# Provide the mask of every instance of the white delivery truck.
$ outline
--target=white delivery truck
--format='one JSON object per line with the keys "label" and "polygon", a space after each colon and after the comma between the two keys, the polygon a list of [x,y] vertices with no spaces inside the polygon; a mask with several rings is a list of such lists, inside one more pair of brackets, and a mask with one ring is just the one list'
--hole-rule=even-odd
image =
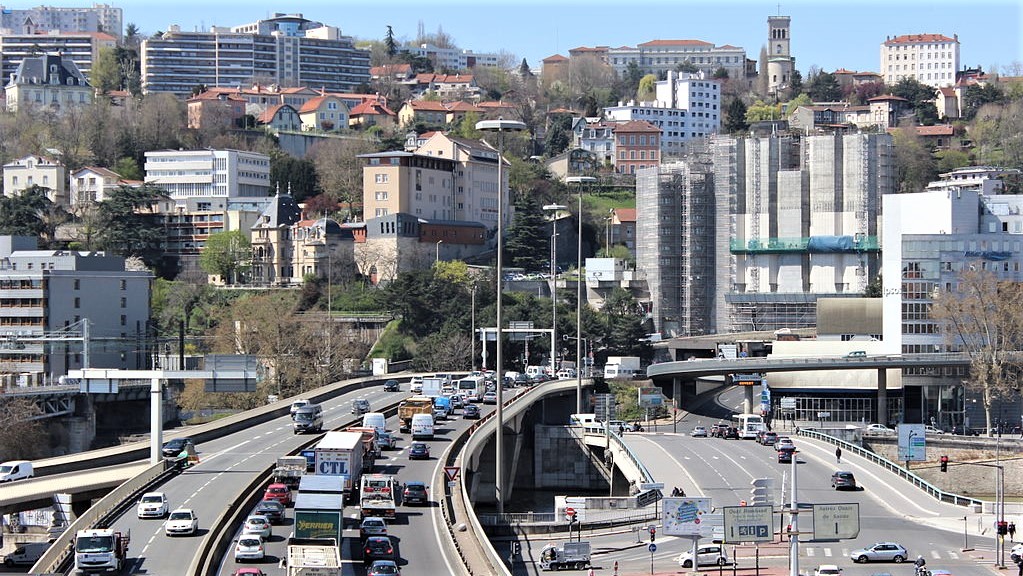
{"label": "white delivery truck", "polygon": [[328,431],[314,448],[314,471],[315,475],[339,476],[343,478],[343,487],[346,492],[350,492],[358,486],[358,480],[361,474],[363,466],[364,447],[363,436],[362,432],[354,432]]}
{"label": "white delivery truck", "polygon": [[640,358],[635,356],[609,356],[604,368],[604,379],[614,379],[618,378],[629,379],[641,374],[640,363]]}
{"label": "white delivery truck", "polygon": [[324,538],[289,538],[287,550],[287,576],[340,576],[342,572],[340,552],[336,540]]}
{"label": "white delivery truck", "polygon": [[75,551],[74,564],[75,572],[79,574],[110,573],[120,574],[125,565],[130,537],[130,532],[123,532],[110,529],[90,529],[77,531],[74,546]]}
{"label": "white delivery truck", "polygon": [[413,440],[433,439],[434,435],[434,422],[432,414],[416,414],[412,416],[411,425],[411,432]]}
{"label": "white delivery truck", "polygon": [[450,380],[447,378],[437,377],[427,377],[423,378],[423,386],[420,394],[424,396],[435,398],[442,395],[444,386],[450,386]]}

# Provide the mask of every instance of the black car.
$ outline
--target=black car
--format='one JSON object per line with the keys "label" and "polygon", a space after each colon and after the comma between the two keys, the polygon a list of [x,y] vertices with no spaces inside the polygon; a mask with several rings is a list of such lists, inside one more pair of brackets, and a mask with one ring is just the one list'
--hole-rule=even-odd
{"label": "black car", "polygon": [[185,450],[187,445],[194,445],[194,444],[191,438],[175,438],[165,443],[162,448],[162,455],[165,457],[175,457]]}
{"label": "black car", "polygon": [[273,524],[279,524],[284,520],[285,510],[285,506],[277,500],[262,500],[252,511],[252,515],[263,515]]}
{"label": "black car", "polygon": [[403,493],[402,498],[403,503],[407,505],[412,504],[428,504],[429,500],[428,487],[422,482],[416,481],[406,483]]}
{"label": "black car", "polygon": [[737,427],[728,426],[722,434],[722,437],[726,439],[739,439],[739,435]]}
{"label": "black car", "polygon": [[792,448],[785,447],[777,451],[777,458],[779,463],[790,463],[792,462],[795,451],[794,447]]}
{"label": "black car", "polygon": [[384,383],[383,390],[385,391],[392,392],[396,392],[400,390],[400,387],[398,381],[392,379],[388,380]]}
{"label": "black car", "polygon": [[363,547],[363,559],[366,564],[370,563],[376,560],[394,560],[394,550],[390,538],[386,536],[370,536],[365,541]]}
{"label": "black car", "polygon": [[480,410],[478,406],[474,404],[466,404],[462,410],[462,419],[478,419],[480,416]]}
{"label": "black car", "polygon": [[429,446],[423,442],[411,442],[408,455],[409,459],[430,459],[430,453]]}

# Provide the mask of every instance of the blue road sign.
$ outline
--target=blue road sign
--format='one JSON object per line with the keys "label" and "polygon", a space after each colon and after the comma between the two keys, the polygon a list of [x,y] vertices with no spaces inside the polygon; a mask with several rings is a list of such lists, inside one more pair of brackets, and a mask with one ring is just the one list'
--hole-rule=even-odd
{"label": "blue road sign", "polygon": [[650,543],[648,546],[648,550],[651,554],[655,552],[656,552],[657,546],[655,543]]}

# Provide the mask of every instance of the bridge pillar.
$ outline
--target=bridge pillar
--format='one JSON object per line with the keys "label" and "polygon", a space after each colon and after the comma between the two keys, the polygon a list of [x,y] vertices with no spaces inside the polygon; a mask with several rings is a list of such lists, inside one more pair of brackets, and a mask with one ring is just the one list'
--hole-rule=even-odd
{"label": "bridge pillar", "polygon": [[744,414],[752,414],[752,407],[754,404],[754,386],[743,386],[744,390],[743,411]]}
{"label": "bridge pillar", "polygon": [[884,425],[888,425],[888,421],[887,416],[888,412],[887,391],[887,371],[884,367],[877,370],[877,423]]}

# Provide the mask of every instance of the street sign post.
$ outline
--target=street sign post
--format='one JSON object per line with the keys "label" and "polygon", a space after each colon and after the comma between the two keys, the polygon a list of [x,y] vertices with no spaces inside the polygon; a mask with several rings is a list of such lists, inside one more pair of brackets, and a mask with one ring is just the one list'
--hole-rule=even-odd
{"label": "street sign post", "polygon": [[897,428],[898,434],[898,443],[897,452],[899,461],[907,462],[916,461],[926,461],[926,447],[925,424],[899,424]]}
{"label": "street sign post", "polygon": [[644,491],[649,490],[663,490],[665,486],[663,482],[654,482],[652,483],[640,483],[639,486],[640,490]]}
{"label": "street sign post", "polygon": [[654,565],[653,567],[654,559],[654,554],[657,549],[656,543],[650,543],[648,546],[648,550],[650,554],[650,574],[652,575],[654,572]]}
{"label": "street sign post", "polygon": [[773,540],[773,507],[769,505],[757,505],[753,506],[733,506],[723,507],[724,529],[724,543],[729,544],[736,544],[750,542],[769,542]]}
{"label": "street sign post", "polygon": [[446,477],[449,482],[455,482],[461,467],[455,466],[444,466],[444,472]]}
{"label": "street sign post", "polygon": [[850,503],[848,504],[813,504],[813,516],[814,538],[818,540],[835,539],[852,539],[858,537],[860,528],[859,517],[859,503]]}
{"label": "street sign post", "polygon": [[662,493],[658,490],[655,489],[642,492],[637,495],[637,507],[643,507],[656,502],[662,498]]}

